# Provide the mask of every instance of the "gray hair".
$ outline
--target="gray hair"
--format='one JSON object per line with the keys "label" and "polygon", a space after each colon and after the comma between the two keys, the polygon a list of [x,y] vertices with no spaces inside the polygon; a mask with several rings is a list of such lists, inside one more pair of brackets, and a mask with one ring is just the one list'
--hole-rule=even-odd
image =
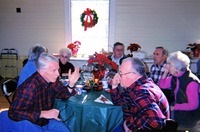
{"label": "gray hair", "polygon": [[72,55],[71,49],[67,48],[61,48],[60,51],[60,55],[64,52],[66,52],[69,59]]}
{"label": "gray hair", "polygon": [[143,61],[141,60],[142,59],[129,57],[125,59],[121,62],[123,62],[130,61],[131,63],[131,65],[132,69],[133,69],[138,73],[143,76],[146,75],[146,70],[145,72],[146,68],[145,65]]}
{"label": "gray hair", "polygon": [[36,61],[36,66],[37,70],[42,69],[46,69],[50,61],[51,62],[59,62],[58,58],[57,58],[54,56],[50,55],[47,53],[43,52],[43,54],[42,52]]}
{"label": "gray hair", "polygon": [[168,56],[169,55],[169,51],[163,47],[161,46],[155,48],[158,49],[162,49],[162,54]]}
{"label": "gray hair", "polygon": [[47,52],[47,49],[43,46],[39,45],[41,44],[38,44],[34,45],[34,46],[30,48],[28,58],[28,60],[34,60],[34,61],[39,57],[42,52]]}
{"label": "gray hair", "polygon": [[171,62],[175,65],[172,65],[176,68],[175,69],[182,71],[189,69],[190,64],[190,60],[189,57],[180,51],[175,52],[171,53],[167,59],[167,63],[171,63]]}
{"label": "gray hair", "polygon": [[120,42],[116,42],[114,45],[113,50],[118,46],[122,46],[125,47],[124,44]]}

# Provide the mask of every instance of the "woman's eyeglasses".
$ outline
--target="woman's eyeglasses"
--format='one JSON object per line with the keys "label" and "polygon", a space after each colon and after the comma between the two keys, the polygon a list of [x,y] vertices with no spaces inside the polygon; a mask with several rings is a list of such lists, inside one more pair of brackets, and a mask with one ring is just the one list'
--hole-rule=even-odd
{"label": "woman's eyeglasses", "polygon": [[70,59],[68,58],[70,57],[66,56],[61,55],[62,58],[65,58]]}

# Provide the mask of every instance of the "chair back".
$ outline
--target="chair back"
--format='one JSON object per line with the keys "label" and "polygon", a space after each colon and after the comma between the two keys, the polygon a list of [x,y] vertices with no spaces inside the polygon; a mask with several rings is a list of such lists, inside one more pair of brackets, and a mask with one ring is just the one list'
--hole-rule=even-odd
{"label": "chair back", "polygon": [[9,97],[9,95],[10,97],[12,93],[16,91],[17,85],[17,80],[15,79],[9,79],[7,80],[2,83],[2,88],[1,86],[2,90],[2,91],[4,95],[9,103],[10,105],[12,103]]}
{"label": "chair back", "polygon": [[166,125],[163,129],[163,132],[177,132],[178,126],[178,122],[174,121],[176,120],[171,119],[167,119],[166,121]]}

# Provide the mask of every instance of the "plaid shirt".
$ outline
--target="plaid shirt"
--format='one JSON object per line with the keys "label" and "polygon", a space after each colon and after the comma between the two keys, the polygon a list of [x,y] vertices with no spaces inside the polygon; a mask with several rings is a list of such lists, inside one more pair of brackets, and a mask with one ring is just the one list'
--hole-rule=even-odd
{"label": "plaid shirt", "polygon": [[112,100],[115,105],[122,105],[123,115],[126,122],[127,127],[131,130],[146,130],[161,129],[165,126],[165,122],[164,120],[169,118],[169,106],[168,102],[166,98],[158,86],[154,84],[151,80],[146,78],[147,77],[143,77],[124,90],[124,92],[119,92],[119,88],[113,89],[111,91],[111,96]]}
{"label": "plaid shirt", "polygon": [[165,63],[166,65],[166,62],[165,62],[161,65],[153,64],[151,67],[150,72],[150,76],[156,85],[157,83],[158,85],[158,83],[164,72],[164,67],[163,67]]}
{"label": "plaid shirt", "polygon": [[23,83],[20,85],[15,94],[12,104],[9,109],[9,117],[15,121],[28,120],[35,124],[42,126],[48,124],[48,120],[43,118],[39,117],[41,113],[42,110],[49,110],[53,108],[53,105],[56,98],[64,99],[68,99],[70,96],[74,94],[74,90],[72,93],[69,93],[68,88],[62,86],[61,82],[58,80],[54,83],[47,83],[41,75],[37,72],[34,73],[34,74]]}

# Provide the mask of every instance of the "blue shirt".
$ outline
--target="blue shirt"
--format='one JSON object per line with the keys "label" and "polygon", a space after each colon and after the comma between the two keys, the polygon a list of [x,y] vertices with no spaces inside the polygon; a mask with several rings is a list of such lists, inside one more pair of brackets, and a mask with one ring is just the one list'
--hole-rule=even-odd
{"label": "blue shirt", "polygon": [[20,74],[18,82],[18,84],[17,89],[18,87],[21,83],[22,83],[35,72],[36,72],[36,68],[35,61],[31,60],[28,60],[28,61],[24,66],[21,71]]}

